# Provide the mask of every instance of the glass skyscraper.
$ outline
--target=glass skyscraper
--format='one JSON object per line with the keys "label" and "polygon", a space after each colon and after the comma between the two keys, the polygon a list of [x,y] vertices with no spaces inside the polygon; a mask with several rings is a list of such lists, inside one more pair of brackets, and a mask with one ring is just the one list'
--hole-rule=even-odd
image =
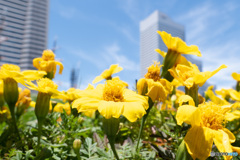
{"label": "glass skyscraper", "polygon": [[41,57],[43,50],[47,48],[48,21],[48,16],[49,0],[0,0],[0,26],[2,26],[0,32],[0,37],[4,37],[8,39],[0,43],[0,65],[7,63],[15,64],[20,66],[22,70],[30,69],[34,69],[32,63],[33,58]]}

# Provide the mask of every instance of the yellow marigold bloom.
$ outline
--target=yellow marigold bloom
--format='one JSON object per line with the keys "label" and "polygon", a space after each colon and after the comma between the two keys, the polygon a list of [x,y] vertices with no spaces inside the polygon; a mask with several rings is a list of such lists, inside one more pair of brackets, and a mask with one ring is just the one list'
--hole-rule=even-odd
{"label": "yellow marigold bloom", "polygon": [[33,59],[33,66],[37,68],[38,70],[42,71],[46,71],[50,77],[49,78],[51,79],[55,77],[56,70],[57,68],[57,64],[60,67],[59,72],[59,74],[62,74],[63,66],[61,62],[55,61],[55,54],[50,50],[44,50],[42,54],[42,57],[41,58],[37,58]]}
{"label": "yellow marigold bloom", "polygon": [[215,90],[215,92],[218,96],[219,95],[224,99],[229,100],[230,96],[230,92],[234,90],[232,89],[222,89],[220,90]]}
{"label": "yellow marigold bloom", "polygon": [[185,86],[189,89],[190,88],[195,84],[199,86],[200,87],[210,78],[215,74],[222,69],[227,67],[226,65],[222,65],[217,69],[212,72],[208,71],[204,72],[200,72],[198,68],[195,64],[191,64],[191,66],[190,67],[185,65],[178,64],[177,67],[173,68],[174,69],[169,69],[169,71],[174,78],[175,78]]}
{"label": "yellow marigold bloom", "polygon": [[[224,127],[226,123],[226,119],[225,115],[230,109],[230,105],[221,106],[217,105],[212,102],[201,104],[197,107],[190,105],[184,105],[179,107],[177,113],[176,117],[178,125],[180,125],[184,122],[191,125],[191,127],[187,133],[184,139],[187,148],[189,153],[193,159],[199,158],[197,159],[207,159],[210,155],[212,149],[213,141],[216,146],[220,152],[226,152],[230,153],[237,150],[240,151],[240,148],[231,146],[231,143],[235,142],[235,137],[228,129]],[[231,159],[231,156],[224,156],[224,159]]]}
{"label": "yellow marigold bloom", "polygon": [[179,61],[185,61],[187,62],[186,58],[182,57],[181,54],[190,54],[194,55],[201,56],[201,54],[197,46],[193,45],[189,46],[188,47],[184,41],[183,41],[178,37],[172,37],[171,34],[169,34],[164,31],[157,31],[160,35],[163,41],[167,47],[168,49],[167,54],[165,54],[161,51],[159,49],[155,50],[161,54],[161,55],[165,56],[164,58],[162,71],[161,76],[171,81],[172,77],[169,77],[172,75],[169,75],[168,70],[177,64],[181,62]]}
{"label": "yellow marigold bloom", "polygon": [[138,93],[142,95],[146,95],[150,97],[153,102],[157,100],[161,101],[163,102],[167,97],[167,96],[172,89],[172,86],[170,82],[169,82],[165,79],[160,79],[160,73],[161,67],[160,63],[154,62],[154,64],[149,67],[148,66],[148,71],[145,75],[145,78],[142,78],[138,81],[137,86]]}
{"label": "yellow marigold bloom", "polygon": [[30,82],[26,82],[27,86],[29,89],[38,91],[42,93],[45,93],[52,96],[52,95],[56,95],[61,93],[57,90],[58,86],[57,84],[56,84],[51,80],[47,78],[42,78],[37,81],[37,85],[33,84],[35,83]]}
{"label": "yellow marigold bloom", "polygon": [[194,45],[188,46],[186,44],[183,40],[178,37],[172,37],[171,34],[166,33],[168,32],[162,31],[157,31],[157,32],[161,37],[166,46],[167,46],[168,50],[175,51],[176,53],[185,54],[189,54],[196,55],[200,57],[202,56],[197,46]]}
{"label": "yellow marigold bloom", "polygon": [[33,81],[31,80],[36,80],[42,78],[45,74],[46,76],[46,72],[42,71],[38,71],[32,70],[21,71],[19,66],[11,64],[3,64],[0,69],[0,79],[4,79],[11,78],[18,82],[23,83],[24,85],[24,80]]}
{"label": "yellow marigold bloom", "polygon": [[68,116],[69,115],[71,114],[71,108],[69,103],[61,104],[63,103],[56,103],[58,104],[54,107],[53,111],[63,113],[63,111],[64,109]]}
{"label": "yellow marigold bloom", "polygon": [[111,79],[113,80],[107,80],[105,84],[100,84],[95,88],[97,89],[85,90],[83,91],[80,98],[74,101],[72,106],[73,108],[77,108],[78,112],[93,112],[97,110],[98,110],[101,115],[107,119],[114,118],[119,118],[121,114],[122,115],[126,117],[130,122],[133,122],[137,120],[137,118],[140,118],[147,112],[145,111],[148,107],[148,101],[147,97],[146,97],[139,95],[132,91],[126,88],[124,84],[121,80],[115,79]]}
{"label": "yellow marigold bloom", "polygon": [[232,121],[236,119],[240,119],[240,102],[236,102],[232,105],[231,110],[231,111],[226,113],[226,120],[228,121]]}
{"label": "yellow marigold bloom", "polygon": [[31,91],[27,89],[24,89],[19,95],[18,102],[17,100],[16,106],[23,105],[27,108],[29,107],[31,100],[31,94],[30,96]]}
{"label": "yellow marigold bloom", "polygon": [[99,82],[104,79],[108,80],[112,79],[112,74],[114,74],[120,72],[123,68],[118,66],[118,64],[114,64],[112,65],[111,65],[109,69],[107,69],[101,73],[101,75],[96,77],[93,81],[92,83],[94,84],[95,83]]}
{"label": "yellow marigold bloom", "polygon": [[213,91],[213,86],[209,86],[205,92],[205,93],[209,98],[210,100],[216,104],[221,105],[228,105],[229,103],[224,99],[222,99],[216,96]]}

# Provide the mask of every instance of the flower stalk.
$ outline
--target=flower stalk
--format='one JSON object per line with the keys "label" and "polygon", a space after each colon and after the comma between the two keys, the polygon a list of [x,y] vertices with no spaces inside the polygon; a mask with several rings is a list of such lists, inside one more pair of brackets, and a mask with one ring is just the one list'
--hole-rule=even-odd
{"label": "flower stalk", "polygon": [[196,108],[197,107],[199,103],[198,92],[198,87],[199,89],[198,85],[195,84],[190,88],[185,87],[185,94],[191,96],[193,99],[195,103]]}
{"label": "flower stalk", "polygon": [[119,124],[120,122],[118,118],[113,118],[113,117],[109,119],[104,118],[103,121],[103,127],[104,131],[106,134],[109,141],[109,143],[116,159],[119,160],[119,158],[117,152],[115,148],[115,141],[116,135],[118,131],[119,127]]}
{"label": "flower stalk", "polygon": [[138,135],[137,142],[136,151],[138,154],[138,148],[139,144],[143,129],[144,125],[150,111],[154,104],[154,103],[151,99],[151,98],[148,99],[149,107],[146,111],[146,113],[143,117],[141,123],[140,129]]}

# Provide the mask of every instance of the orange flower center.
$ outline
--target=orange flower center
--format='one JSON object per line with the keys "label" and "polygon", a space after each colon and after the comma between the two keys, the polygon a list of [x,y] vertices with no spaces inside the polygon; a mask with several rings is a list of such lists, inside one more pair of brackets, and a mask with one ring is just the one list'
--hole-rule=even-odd
{"label": "orange flower center", "polygon": [[46,61],[53,60],[55,59],[55,54],[50,50],[44,50],[42,57],[42,59]]}
{"label": "orange flower center", "polygon": [[2,69],[4,69],[10,71],[16,71],[20,72],[20,67],[16,65],[10,64],[3,64],[1,68]]}
{"label": "orange flower center", "polygon": [[103,99],[106,101],[122,102],[124,101],[123,92],[123,91],[125,87],[124,83],[120,80],[107,80],[103,91]]}
{"label": "orange flower center", "polygon": [[48,88],[57,89],[58,87],[53,81],[47,78],[44,78],[40,79],[38,82],[37,80],[38,87],[44,89]]}
{"label": "orange flower center", "polygon": [[225,114],[227,110],[211,102],[210,103],[206,103],[203,105],[198,106],[200,107],[202,116],[201,117],[203,123],[202,124],[203,126],[216,130],[224,128],[225,122],[226,124],[225,118]]}
{"label": "orange flower center", "polygon": [[160,61],[159,63],[155,62],[154,63],[154,64],[149,67],[148,66],[148,71],[145,75],[145,78],[150,79],[154,79],[152,80],[156,81],[160,80],[160,69],[161,71]]}

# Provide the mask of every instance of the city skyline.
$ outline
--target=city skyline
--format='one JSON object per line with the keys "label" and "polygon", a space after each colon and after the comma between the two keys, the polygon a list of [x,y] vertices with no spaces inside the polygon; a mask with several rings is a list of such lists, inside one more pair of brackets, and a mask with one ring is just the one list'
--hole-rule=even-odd
{"label": "city skyline", "polygon": [[2,28],[1,32],[1,36],[6,38],[0,45],[0,64],[9,63],[15,64],[20,66],[22,70],[35,69],[32,64],[33,59],[42,55],[42,51],[47,48],[48,30],[48,0],[37,1],[35,0],[27,0],[19,1],[9,0],[5,0],[0,2],[0,12]]}

